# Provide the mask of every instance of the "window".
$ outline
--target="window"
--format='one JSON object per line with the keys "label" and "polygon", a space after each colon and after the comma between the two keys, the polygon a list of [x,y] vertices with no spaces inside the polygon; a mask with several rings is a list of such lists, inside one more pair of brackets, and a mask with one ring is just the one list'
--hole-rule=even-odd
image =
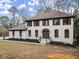
{"label": "window", "polygon": [[58,30],[55,30],[54,33],[54,37],[58,38],[59,37],[58,33],[59,35]]}
{"label": "window", "polygon": [[32,21],[28,21],[27,24],[27,26],[32,26]]}
{"label": "window", "polygon": [[44,27],[45,25],[46,27],[46,21],[42,21]]}
{"label": "window", "polygon": [[34,26],[39,26],[39,21],[34,21]]}
{"label": "window", "polygon": [[38,30],[35,30],[35,37],[38,37]]}
{"label": "window", "polygon": [[53,25],[60,25],[60,19],[54,19],[53,21]]}
{"label": "window", "polygon": [[63,19],[63,25],[70,25],[71,23],[71,18],[67,18]]}
{"label": "window", "polygon": [[67,28],[65,31],[65,38],[69,38],[69,30]]}
{"label": "window", "polygon": [[43,20],[42,22],[43,26],[49,26],[49,20]]}
{"label": "window", "polygon": [[47,26],[49,26],[49,20],[47,20]]}
{"label": "window", "polygon": [[31,30],[28,30],[28,37],[31,37]]}
{"label": "window", "polygon": [[22,31],[20,31],[20,36],[22,36]]}
{"label": "window", "polygon": [[13,37],[15,34],[14,30],[13,32],[12,30],[13,34],[12,33]]}

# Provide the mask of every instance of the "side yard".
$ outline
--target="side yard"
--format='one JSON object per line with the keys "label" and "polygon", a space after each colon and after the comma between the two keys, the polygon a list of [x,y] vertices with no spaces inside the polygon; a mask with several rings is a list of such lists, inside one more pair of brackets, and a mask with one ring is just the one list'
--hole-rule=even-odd
{"label": "side yard", "polygon": [[35,45],[23,43],[9,42],[0,42],[0,59],[79,59],[79,48],[75,48],[66,46],[56,45]]}

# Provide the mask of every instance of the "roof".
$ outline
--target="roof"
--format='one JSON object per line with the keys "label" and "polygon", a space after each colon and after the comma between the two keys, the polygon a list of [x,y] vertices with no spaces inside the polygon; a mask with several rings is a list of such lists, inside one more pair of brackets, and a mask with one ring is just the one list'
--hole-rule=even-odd
{"label": "roof", "polygon": [[20,25],[9,29],[9,31],[14,31],[12,30],[18,31],[22,30],[23,31],[27,30],[26,26],[24,25],[26,24],[20,24]]}
{"label": "roof", "polygon": [[71,17],[75,17],[72,15],[64,12],[56,11],[49,11],[51,12],[41,13],[40,13],[33,17],[28,19],[28,20],[25,21],[34,20],[40,20],[52,18],[62,18]]}

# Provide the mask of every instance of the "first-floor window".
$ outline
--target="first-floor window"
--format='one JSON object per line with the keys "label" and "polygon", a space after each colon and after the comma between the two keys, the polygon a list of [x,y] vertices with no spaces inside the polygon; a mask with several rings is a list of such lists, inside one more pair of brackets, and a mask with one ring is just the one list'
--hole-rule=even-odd
{"label": "first-floor window", "polygon": [[58,38],[59,36],[59,34],[57,28],[54,32],[54,37]]}
{"label": "first-floor window", "polygon": [[38,37],[38,30],[35,30],[35,37]]}
{"label": "first-floor window", "polygon": [[49,20],[47,20],[47,26],[49,26]]}
{"label": "first-floor window", "polygon": [[13,32],[12,34],[14,37],[15,33],[13,30],[12,32]]}
{"label": "first-floor window", "polygon": [[28,30],[28,36],[31,37],[31,30]]}
{"label": "first-floor window", "polygon": [[22,36],[22,31],[20,31],[20,36]]}
{"label": "first-floor window", "polygon": [[69,30],[67,28],[65,31],[65,38],[69,38]]}

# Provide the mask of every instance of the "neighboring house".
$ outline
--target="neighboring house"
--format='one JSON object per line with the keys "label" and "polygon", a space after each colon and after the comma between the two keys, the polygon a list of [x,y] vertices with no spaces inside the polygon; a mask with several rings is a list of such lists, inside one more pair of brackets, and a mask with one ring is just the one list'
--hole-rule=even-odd
{"label": "neighboring house", "polygon": [[40,43],[47,43],[51,41],[62,42],[68,43],[72,44],[73,42],[74,37],[73,36],[73,29],[74,31],[73,26],[74,26],[73,22],[74,16],[71,15],[63,12],[57,11],[53,11],[51,12],[45,13],[41,13],[27,20],[26,20],[25,24],[17,26],[17,27],[12,28],[9,30],[9,34],[10,38],[15,38],[30,39],[36,39],[40,41],[42,42]]}

